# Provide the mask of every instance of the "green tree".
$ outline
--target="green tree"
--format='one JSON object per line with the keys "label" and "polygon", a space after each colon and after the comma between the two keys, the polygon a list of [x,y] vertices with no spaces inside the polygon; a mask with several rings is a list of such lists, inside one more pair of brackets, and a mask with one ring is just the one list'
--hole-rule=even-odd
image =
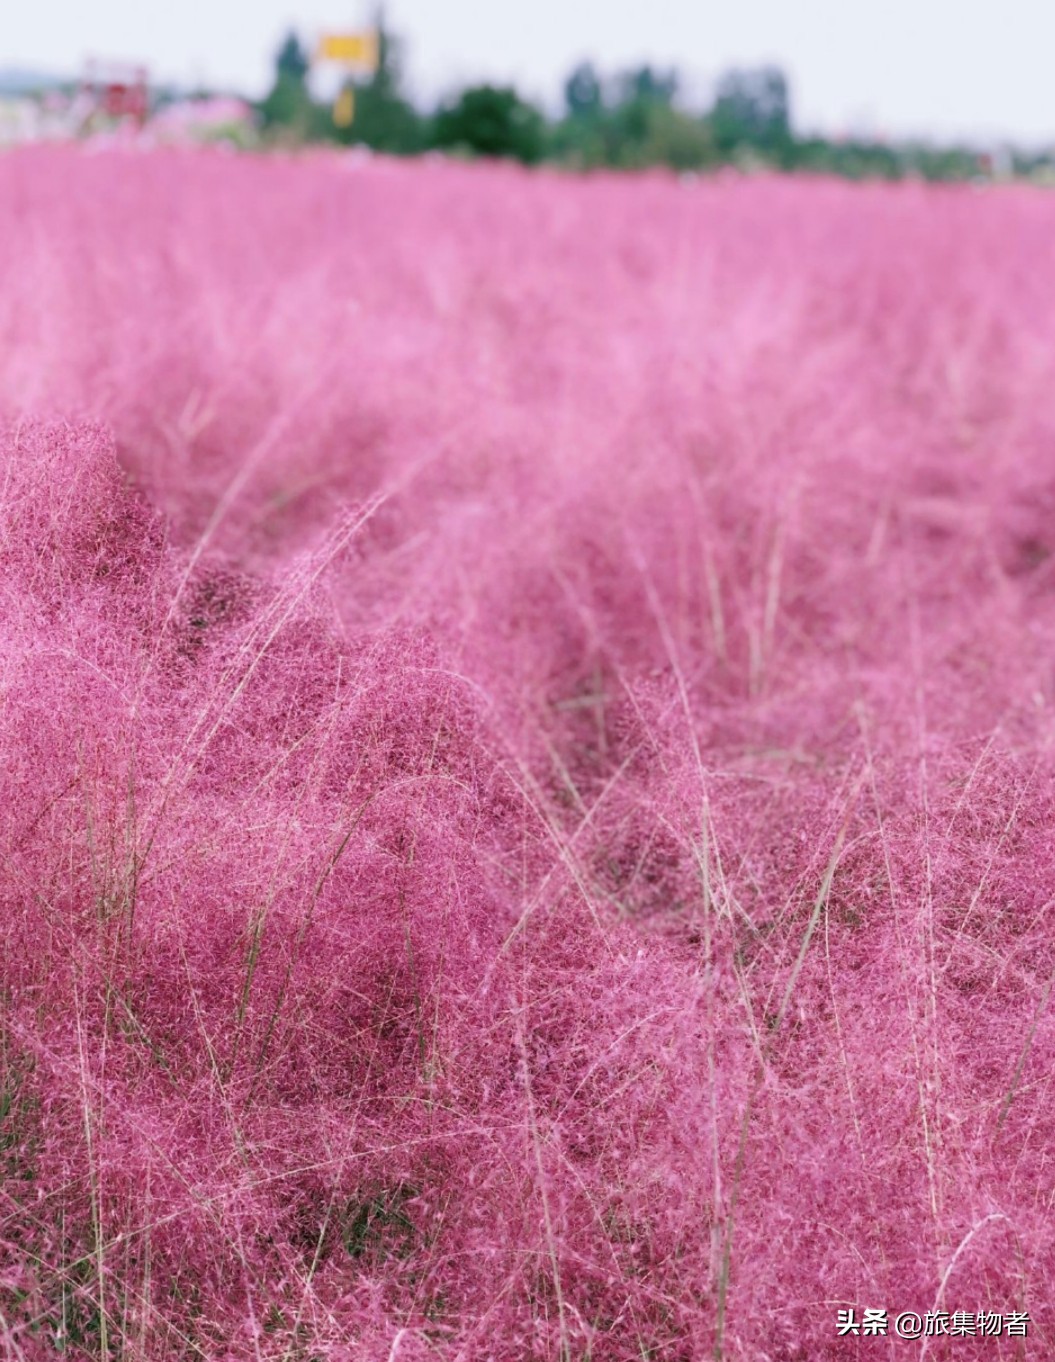
{"label": "green tree", "polygon": [[309,58],[295,31],[290,30],[276,56],[275,62],[276,70],[276,81],[286,78],[297,83],[304,84],[310,64]]}
{"label": "green tree", "polygon": [[369,80],[356,88],[354,118],[350,127],[339,131],[339,141],[362,143],[382,151],[397,154],[407,154],[421,150],[425,143],[425,129],[422,118],[402,93],[402,45],[391,33],[385,23],[383,12],[379,10],[376,21],[379,42],[378,67]]}
{"label": "green tree", "polygon": [[598,73],[591,62],[582,62],[572,70],[564,84],[564,100],[568,116],[572,118],[595,118],[602,110],[604,102],[602,85]]}
{"label": "green tree", "polygon": [[481,156],[514,158],[528,164],[539,162],[545,150],[545,123],[539,111],[520,99],[513,88],[482,85],[464,90],[456,101],[441,108],[434,119],[432,144],[439,148],[464,150]]}
{"label": "green tree", "polygon": [[265,127],[301,139],[318,136],[324,127],[322,112],[313,102],[307,87],[306,78],[309,67],[309,59],[295,32],[291,31],[284,40],[275,57],[275,79],[271,90],[258,107]]}
{"label": "green tree", "polygon": [[646,65],[622,73],[614,79],[615,100],[605,102],[602,83],[591,65],[585,63],[573,71],[564,85],[567,115],[552,133],[553,152],[573,165],[584,167],[603,165],[630,168],[665,165],[684,170],[701,168],[714,160],[715,152],[712,134],[703,120],[674,107],[678,84],[676,71],[661,71]]}
{"label": "green tree", "polygon": [[679,82],[677,72],[673,70],[659,71],[648,64],[625,72],[619,77],[617,82],[620,93],[620,104],[659,104],[671,106],[677,93]]}
{"label": "green tree", "polygon": [[705,121],[666,104],[655,104],[648,109],[645,131],[637,146],[637,154],[642,165],[664,165],[680,171],[699,170],[713,163],[717,157],[712,133]]}
{"label": "green tree", "polygon": [[752,149],[781,158],[786,156],[791,150],[790,101],[786,77],[779,68],[770,66],[752,70],[734,70],[726,73],[719,81],[716,100],[710,116],[710,122],[716,145],[721,153],[728,155],[740,149]]}

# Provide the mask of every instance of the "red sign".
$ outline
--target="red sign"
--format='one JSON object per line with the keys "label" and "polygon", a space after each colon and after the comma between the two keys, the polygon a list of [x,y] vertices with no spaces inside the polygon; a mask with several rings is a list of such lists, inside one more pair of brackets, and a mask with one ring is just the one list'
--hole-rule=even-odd
{"label": "red sign", "polygon": [[91,97],[97,111],[115,119],[130,118],[142,124],[149,114],[149,99],[146,69],[138,66],[123,66],[119,63],[97,63],[93,61],[88,64],[88,74],[83,88]]}
{"label": "red sign", "polygon": [[142,120],[146,115],[146,90],[140,85],[129,85],[121,83],[111,83],[104,88],[102,104],[105,112],[112,117],[128,116]]}

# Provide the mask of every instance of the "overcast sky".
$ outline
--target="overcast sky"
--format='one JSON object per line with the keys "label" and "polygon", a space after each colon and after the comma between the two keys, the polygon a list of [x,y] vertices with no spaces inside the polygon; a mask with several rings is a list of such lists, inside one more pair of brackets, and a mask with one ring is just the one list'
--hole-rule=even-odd
{"label": "overcast sky", "polygon": [[[714,77],[728,66],[778,62],[790,76],[796,127],[807,130],[1055,139],[1055,0],[705,0],[387,0],[388,25],[406,40],[407,69],[413,91],[426,100],[470,79],[512,80],[536,99],[555,100],[563,76],[576,60],[589,56],[606,70],[646,61],[678,65],[701,100]],[[218,84],[258,96],[268,88],[274,49],[290,25],[311,40],[321,30],[354,27],[373,11],[363,0],[49,0],[39,3],[7,0],[0,28],[0,64],[79,73],[87,56],[142,60],[157,78]]]}

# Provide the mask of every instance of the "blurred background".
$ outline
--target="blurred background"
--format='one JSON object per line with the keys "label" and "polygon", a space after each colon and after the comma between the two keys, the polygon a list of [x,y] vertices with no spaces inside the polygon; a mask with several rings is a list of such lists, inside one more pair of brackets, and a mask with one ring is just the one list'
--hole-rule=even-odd
{"label": "blurred background", "polygon": [[801,170],[865,177],[991,180],[1015,177],[1055,183],[1055,90],[1049,74],[1055,43],[1055,7],[1035,1],[888,0],[884,5],[848,5],[835,0],[654,1],[651,5],[610,5],[601,0],[536,0],[531,6],[483,7],[471,0],[393,0],[382,6],[352,0],[224,0],[210,6],[183,7],[128,0],[59,5],[20,7],[7,17],[0,40],[0,144],[73,137],[222,142],[250,148],[330,142],[404,156],[427,152],[553,162],[573,168],[665,166],[687,174],[723,167]]}

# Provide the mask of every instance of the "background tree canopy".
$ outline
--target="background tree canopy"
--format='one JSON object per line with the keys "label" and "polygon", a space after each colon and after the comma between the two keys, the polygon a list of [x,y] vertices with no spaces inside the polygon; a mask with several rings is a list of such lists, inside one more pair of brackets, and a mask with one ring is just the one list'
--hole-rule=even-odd
{"label": "background tree canopy", "polygon": [[324,140],[362,144],[390,154],[413,154],[432,147],[466,156],[507,157],[532,165],[547,159],[578,168],[667,166],[679,171],[708,170],[728,163],[851,176],[962,178],[979,173],[980,156],[970,147],[933,148],[928,145],[798,136],[794,130],[791,93],[785,72],[773,65],[727,71],[717,79],[710,107],[692,109],[684,102],[679,72],[646,64],[605,75],[588,59],[572,68],[563,84],[563,109],[549,116],[510,86],[482,84],[460,91],[431,112],[420,108],[405,94],[401,44],[378,15],[380,61],[372,76],[353,81],[354,117],[350,126],[337,126],[330,108],[311,95],[310,58],[297,33],[289,32],[276,54],[274,84],[259,108],[267,136],[287,140]]}
{"label": "background tree canopy", "polygon": [[512,157],[528,164],[541,160],[545,150],[545,123],[539,111],[521,100],[513,88],[483,85],[464,90],[454,103],[441,109],[435,118],[432,141],[437,148],[462,149],[490,157]]}

